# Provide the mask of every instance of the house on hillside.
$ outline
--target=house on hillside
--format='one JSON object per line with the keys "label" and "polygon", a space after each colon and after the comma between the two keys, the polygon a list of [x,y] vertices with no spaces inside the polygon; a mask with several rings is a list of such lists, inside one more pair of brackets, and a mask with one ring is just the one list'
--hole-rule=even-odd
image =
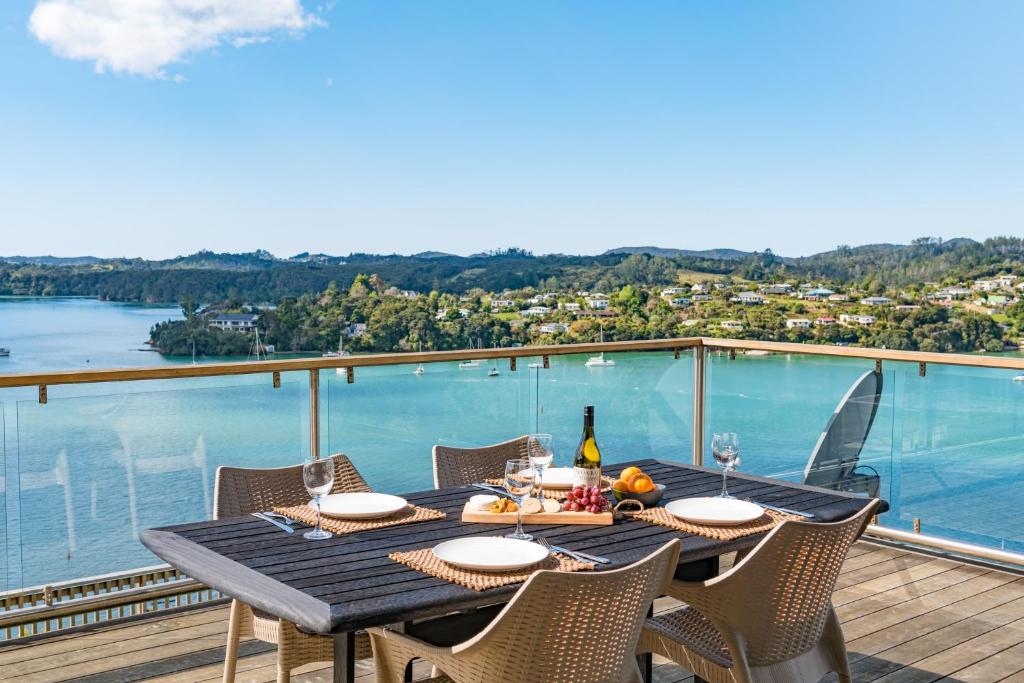
{"label": "house on hillside", "polygon": [[794,289],[793,286],[787,283],[774,283],[774,284],[761,285],[760,289],[764,294],[773,295],[787,295],[792,293]]}
{"label": "house on hillside", "polygon": [[801,292],[798,298],[805,300],[810,300],[819,301],[824,300],[836,293],[831,290],[821,287],[817,287]]}
{"label": "house on hillside", "polygon": [[520,315],[524,317],[541,317],[550,313],[551,309],[546,306],[541,306],[532,306],[525,310],[520,311]]}
{"label": "house on hillside", "polygon": [[255,332],[258,316],[254,314],[238,314],[226,313],[215,316],[209,323],[210,326],[221,330],[225,330],[249,333]]}
{"label": "house on hillside", "polygon": [[870,296],[860,300],[861,305],[878,306],[886,306],[892,304],[892,299],[882,296]]}
{"label": "house on hillside", "polygon": [[730,301],[751,305],[756,305],[763,304],[765,301],[764,297],[756,292],[748,291],[744,291],[735,296],[730,298]]}
{"label": "house on hillside", "polygon": [[686,297],[676,297],[669,300],[668,304],[674,308],[683,308],[687,307],[691,305],[691,299]]}
{"label": "house on hillside", "polygon": [[855,325],[870,325],[875,323],[876,319],[874,316],[853,314],[841,314],[839,318],[840,323],[850,326]]}
{"label": "house on hillside", "polygon": [[834,326],[837,324],[837,320],[833,317],[829,316],[820,316],[815,321],[815,325],[825,327],[830,326]]}
{"label": "house on hillside", "polygon": [[569,324],[558,322],[543,323],[537,327],[538,331],[543,334],[550,334],[567,333],[569,330]]}
{"label": "house on hillside", "polygon": [[732,320],[726,320],[719,323],[719,327],[726,330],[731,331],[737,332],[743,330],[743,325],[740,321]]}
{"label": "house on hillside", "polygon": [[805,329],[811,327],[811,322],[809,319],[799,318],[795,318],[793,319],[787,319],[785,324],[787,329]]}
{"label": "house on hillside", "polygon": [[565,302],[557,304],[559,309],[573,312],[581,310],[581,305],[576,302]]}

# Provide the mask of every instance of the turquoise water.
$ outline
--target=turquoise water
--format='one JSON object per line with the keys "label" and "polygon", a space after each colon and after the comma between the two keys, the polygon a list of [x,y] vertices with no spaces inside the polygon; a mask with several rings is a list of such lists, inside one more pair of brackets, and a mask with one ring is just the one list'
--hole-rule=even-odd
{"label": "turquoise water", "polygon": [[[141,529],[209,516],[214,472],[219,464],[270,466],[300,462],[308,451],[308,394],[305,373],[284,374],[281,389],[273,389],[269,376],[51,387],[49,404],[38,405],[34,390],[1,391],[6,522],[0,533],[0,579],[10,588],[156,564],[157,560],[135,541]],[[557,462],[565,463],[578,437],[583,405],[596,405],[598,440],[609,463],[646,456],[688,461],[692,450],[692,357],[673,358],[671,353],[615,354],[615,368],[585,368],[583,356],[552,357],[550,369],[526,367],[533,359],[520,359],[517,373],[501,360],[498,377],[487,378],[488,362],[469,370],[453,364],[428,364],[424,376],[413,375],[414,366],[358,369],[354,385],[333,372],[322,372],[322,452],[346,452],[376,489],[395,492],[431,487],[430,452],[432,444],[481,445],[536,430],[553,433]],[[883,400],[861,459],[882,474],[882,494],[894,507],[884,522],[907,529],[918,516],[926,532],[1024,551],[1024,478],[1021,465],[1024,460],[1024,383],[1011,382],[1014,372],[931,366],[923,379],[915,367],[886,363]],[[728,357],[712,354],[708,372],[706,432],[729,430],[740,433],[742,471],[800,480],[803,467],[827,418],[852,382],[874,363],[795,356]],[[11,359],[0,359],[0,373],[69,368],[156,365],[169,361],[140,349],[152,323],[180,314],[176,309],[136,307],[79,299],[17,301],[0,298],[0,345],[13,348]]]}

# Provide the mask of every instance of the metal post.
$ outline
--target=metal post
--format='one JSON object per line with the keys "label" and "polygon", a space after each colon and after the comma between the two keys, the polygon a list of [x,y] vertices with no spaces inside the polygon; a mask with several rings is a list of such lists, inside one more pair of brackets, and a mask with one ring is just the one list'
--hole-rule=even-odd
{"label": "metal post", "polygon": [[693,409],[693,464],[698,466],[703,465],[704,457],[704,409],[705,387],[705,364],[706,354],[703,344],[698,344],[694,349],[694,386]]}
{"label": "metal post", "polygon": [[320,456],[320,427],[319,404],[319,370],[315,368],[309,370],[309,397],[310,419],[310,436],[311,458],[316,461]]}

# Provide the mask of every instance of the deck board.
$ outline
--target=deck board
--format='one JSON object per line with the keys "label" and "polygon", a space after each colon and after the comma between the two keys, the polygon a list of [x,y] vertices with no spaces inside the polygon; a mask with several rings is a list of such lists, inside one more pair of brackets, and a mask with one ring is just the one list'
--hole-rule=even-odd
{"label": "deck board", "polygon": [[[1012,681],[1024,683],[1024,576],[863,542],[852,548],[833,598],[847,637],[854,680],[887,683]],[[213,606],[104,627],[83,633],[59,635],[25,644],[0,646],[0,679],[20,683],[56,683],[80,679],[89,683],[212,683],[221,679],[227,607]],[[276,680],[275,653],[270,646],[248,640],[238,664],[238,683],[266,683]],[[654,671],[656,683],[692,683],[692,674],[676,665],[656,657]],[[292,680],[298,683],[330,682],[330,666],[319,664],[297,669]],[[357,664],[357,681],[368,683],[374,680],[371,661]],[[667,597],[655,602],[656,613],[674,609],[678,603]],[[722,570],[731,565],[730,555],[722,559]],[[427,675],[427,666],[418,666],[417,672]]]}

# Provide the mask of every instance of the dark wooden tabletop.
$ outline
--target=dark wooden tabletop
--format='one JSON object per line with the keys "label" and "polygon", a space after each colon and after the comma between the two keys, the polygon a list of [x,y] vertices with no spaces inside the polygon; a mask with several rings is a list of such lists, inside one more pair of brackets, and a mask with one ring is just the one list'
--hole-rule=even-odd
{"label": "dark wooden tabletop", "polygon": [[[445,511],[448,518],[333,537],[323,541],[304,540],[300,529],[291,535],[264,521],[249,516],[145,530],[140,539],[157,556],[188,575],[221,592],[318,633],[340,633],[377,625],[400,623],[506,601],[518,585],[477,592],[419,572],[388,559],[389,552],[430,547],[445,539],[477,535],[504,535],[513,527],[462,523],[459,518],[467,497],[479,491],[466,487],[417,492],[404,496],[412,503]],[[610,569],[638,560],[673,538],[682,538],[680,570],[722,554],[755,545],[762,534],[725,542],[682,533],[640,521],[624,519],[611,526],[560,525],[556,526],[527,525],[527,531],[559,545],[611,558]],[[729,491],[737,497],[813,513],[815,522],[837,521],[858,512],[868,501],[852,495],[741,474],[730,474]],[[721,471],[659,460],[642,460],[605,467],[606,472],[613,475],[631,463],[642,467],[656,482],[666,485],[665,500],[717,494],[721,487]]]}

